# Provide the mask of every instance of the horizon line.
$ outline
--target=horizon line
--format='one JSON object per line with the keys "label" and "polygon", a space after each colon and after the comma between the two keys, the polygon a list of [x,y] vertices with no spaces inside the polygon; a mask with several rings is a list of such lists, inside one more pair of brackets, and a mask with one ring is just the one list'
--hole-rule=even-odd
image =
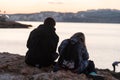
{"label": "horizon line", "polygon": [[50,12],[63,13],[76,13],[84,11],[97,10],[118,10],[119,12],[120,9],[116,9],[106,8],[102,8],[98,9],[90,9],[84,10],[73,12],[69,11],[69,12],[55,11],[52,11],[48,10],[50,11],[45,11],[35,12],[25,13],[27,12],[23,13],[6,13],[6,11],[3,11],[3,13],[1,13],[1,9],[0,12],[0,14],[30,14],[38,13],[45,12]]}

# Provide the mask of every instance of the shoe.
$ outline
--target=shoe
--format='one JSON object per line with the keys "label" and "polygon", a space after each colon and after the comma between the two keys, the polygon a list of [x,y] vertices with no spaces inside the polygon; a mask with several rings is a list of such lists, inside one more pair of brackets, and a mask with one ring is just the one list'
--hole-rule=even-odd
{"label": "shoe", "polygon": [[89,72],[89,77],[93,78],[93,80],[104,80],[104,77],[101,75],[96,74],[98,73],[92,72],[90,74]]}
{"label": "shoe", "polygon": [[53,68],[53,72],[58,72],[56,71],[60,70],[60,68],[58,64],[56,63],[54,67]]}
{"label": "shoe", "polygon": [[92,72],[88,74],[92,76],[97,76],[97,73],[96,72]]}

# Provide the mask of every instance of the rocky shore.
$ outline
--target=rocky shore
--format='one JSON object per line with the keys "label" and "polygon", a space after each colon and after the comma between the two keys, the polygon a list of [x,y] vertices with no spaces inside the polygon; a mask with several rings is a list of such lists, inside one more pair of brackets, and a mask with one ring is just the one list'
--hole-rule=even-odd
{"label": "rocky shore", "polygon": [[9,16],[5,14],[0,14],[0,28],[27,28],[32,27],[32,25],[22,24],[20,23],[9,19]]}
{"label": "rocky shore", "polygon": [[[24,56],[19,55],[17,54],[13,54],[5,52],[1,53],[0,54],[0,80],[98,80],[96,79],[90,78],[89,76],[89,79],[86,75],[82,74],[76,74],[69,71],[60,70],[60,71],[54,73],[52,70],[52,68],[53,66],[48,67],[39,69],[40,68],[31,67],[25,64],[24,60]],[[104,80],[120,80],[120,73],[114,73],[111,71],[107,69],[97,69],[98,74],[104,76]]]}
{"label": "rocky shore", "polygon": [[23,24],[13,21],[7,21],[1,22],[0,20],[0,28],[28,28],[33,26],[31,25]]}

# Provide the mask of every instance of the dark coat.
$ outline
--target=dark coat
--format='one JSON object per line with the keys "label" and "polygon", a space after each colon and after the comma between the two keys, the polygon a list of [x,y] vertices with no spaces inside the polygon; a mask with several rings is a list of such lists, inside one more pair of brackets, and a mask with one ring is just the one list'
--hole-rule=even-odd
{"label": "dark coat", "polygon": [[28,50],[25,57],[25,61],[27,64],[34,65],[38,64],[42,66],[47,66],[53,63],[56,58],[53,57],[57,54],[56,51],[59,40],[59,38],[56,33],[55,30],[55,28],[53,27],[41,25],[39,27],[35,29],[31,32],[27,42],[27,46]]}

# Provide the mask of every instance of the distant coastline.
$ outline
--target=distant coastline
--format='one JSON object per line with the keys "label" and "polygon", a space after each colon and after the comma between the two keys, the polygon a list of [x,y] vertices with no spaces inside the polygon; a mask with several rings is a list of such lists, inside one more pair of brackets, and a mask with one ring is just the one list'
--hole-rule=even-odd
{"label": "distant coastline", "polygon": [[58,22],[83,22],[87,23],[85,22],[90,23],[120,23],[120,10],[112,9],[97,9],[99,10],[94,10],[80,11],[76,13],[68,12],[70,13],[65,13],[50,11],[46,11],[37,13],[25,14],[8,14],[11,20],[16,21],[42,21],[47,17],[51,16],[52,17]]}

